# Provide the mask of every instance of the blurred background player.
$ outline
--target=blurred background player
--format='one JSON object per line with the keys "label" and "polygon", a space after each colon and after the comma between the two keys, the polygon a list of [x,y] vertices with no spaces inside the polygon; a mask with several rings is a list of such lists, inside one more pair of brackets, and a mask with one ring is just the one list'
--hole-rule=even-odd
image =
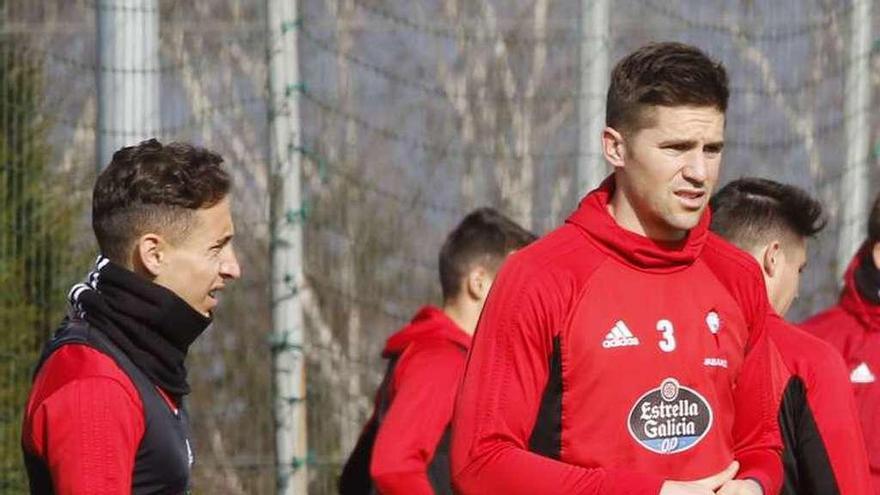
{"label": "blurred background player", "polygon": [[844,276],[844,287],[837,304],[802,323],[801,327],[828,342],[842,354],[849,372],[866,444],[875,493],[880,494],[880,386],[877,382],[877,374],[880,369],[880,269],[880,195],[874,202],[869,216],[867,238],[851,262]]}
{"label": "blurred background player", "polygon": [[411,322],[387,339],[383,357],[389,361],[386,375],[377,393],[374,413],[369,421],[344,469],[340,484],[340,492],[346,495],[376,493],[391,495],[451,494],[448,453],[449,447],[449,431],[455,394],[465,366],[467,352],[483,306],[498,269],[509,254],[533,241],[537,237],[491,208],[482,208],[469,213],[447,237],[439,253],[439,272],[443,298],[442,308],[426,306],[419,310]]}
{"label": "blurred background player", "polygon": [[743,178],[728,183],[711,200],[712,219],[711,230],[751,254],[761,266],[770,301],[777,314],[771,317],[767,333],[779,353],[781,365],[773,375],[777,378],[779,395],[779,419],[784,445],[783,457],[785,469],[783,494],[839,494],[870,495],[870,479],[865,451],[852,394],[847,384],[847,371],[838,353],[828,344],[781,320],[798,294],[800,274],[807,262],[807,240],[825,227],[821,204],[800,188],[761,178]]}

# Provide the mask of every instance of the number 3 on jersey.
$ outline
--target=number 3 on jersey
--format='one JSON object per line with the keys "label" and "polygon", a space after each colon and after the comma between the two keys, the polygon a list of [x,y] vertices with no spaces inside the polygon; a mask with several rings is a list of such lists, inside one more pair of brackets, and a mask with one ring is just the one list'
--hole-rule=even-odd
{"label": "number 3 on jersey", "polygon": [[656,330],[662,333],[662,339],[658,344],[661,350],[665,352],[671,352],[675,350],[676,346],[676,342],[674,334],[674,328],[672,324],[669,320],[664,319],[657,322]]}

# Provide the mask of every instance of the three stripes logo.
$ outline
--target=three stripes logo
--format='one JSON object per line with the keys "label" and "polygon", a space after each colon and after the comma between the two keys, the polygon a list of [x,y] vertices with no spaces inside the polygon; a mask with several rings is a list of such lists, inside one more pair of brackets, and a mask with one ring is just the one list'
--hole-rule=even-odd
{"label": "three stripes logo", "polygon": [[638,346],[640,342],[633,334],[622,320],[618,320],[606,336],[602,343],[602,347],[607,349],[611,348],[631,346]]}

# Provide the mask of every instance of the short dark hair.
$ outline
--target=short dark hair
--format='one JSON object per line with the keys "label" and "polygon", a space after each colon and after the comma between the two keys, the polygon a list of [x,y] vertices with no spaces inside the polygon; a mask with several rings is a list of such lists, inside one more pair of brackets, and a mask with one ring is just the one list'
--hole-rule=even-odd
{"label": "short dark hair", "polygon": [[213,206],[226,198],[230,188],[230,177],[221,166],[223,159],[219,154],[185,143],[172,143],[164,145],[154,138],[133,146],[124,147],[115,152],[110,163],[99,175],[94,186],[92,204],[92,225],[101,253],[119,264],[127,265],[133,242],[147,232],[160,232],[167,236],[170,242],[176,242],[183,238],[194,225],[196,210]]}
{"label": "short dark hair", "polygon": [[728,183],[711,198],[710,205],[712,213],[711,230],[743,249],[748,250],[770,240],[771,236],[791,234],[804,238],[811,237],[823,229],[826,223],[821,203],[801,188],[763,178],[745,177]]}
{"label": "short dark hair", "polygon": [[646,109],[653,106],[709,106],[717,108],[722,113],[726,112],[729,97],[728,76],[722,64],[711,59],[703,52],[694,46],[675,42],[650,43],[631,53],[617,63],[611,73],[606,105],[606,125],[624,134],[632,133],[651,125]]}
{"label": "short dark hair", "polygon": [[457,296],[461,289],[461,281],[475,264],[481,264],[489,270],[496,271],[510,252],[526,246],[538,237],[492,208],[483,207],[470,212],[448,235],[439,253],[439,273],[444,301]]}
{"label": "short dark hair", "polygon": [[875,243],[880,242],[880,195],[879,193],[873,204],[868,221],[868,237],[870,242]]}

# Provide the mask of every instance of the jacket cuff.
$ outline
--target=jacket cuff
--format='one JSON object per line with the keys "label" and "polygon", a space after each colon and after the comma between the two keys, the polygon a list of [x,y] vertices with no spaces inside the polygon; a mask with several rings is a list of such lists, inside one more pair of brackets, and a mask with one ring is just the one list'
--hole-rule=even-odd
{"label": "jacket cuff", "polygon": [[740,463],[741,467],[739,472],[737,473],[736,478],[741,480],[750,479],[755,481],[761,486],[764,495],[778,493],[781,488],[783,475],[781,459],[773,451],[764,451],[762,452],[754,452],[741,456],[737,459]]}

